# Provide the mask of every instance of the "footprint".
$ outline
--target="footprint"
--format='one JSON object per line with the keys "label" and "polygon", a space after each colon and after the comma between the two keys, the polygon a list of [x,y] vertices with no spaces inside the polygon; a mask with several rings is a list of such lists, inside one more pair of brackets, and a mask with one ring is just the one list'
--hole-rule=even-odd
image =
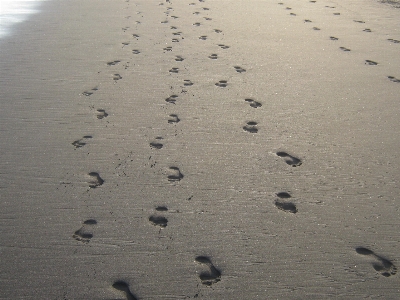
{"label": "footprint", "polygon": [[281,193],[277,193],[277,196],[280,198],[275,200],[275,205],[277,208],[286,212],[292,213],[294,214],[298,212],[297,208],[295,204],[291,202],[287,202],[281,199],[284,199],[291,198],[291,196],[289,193],[285,192],[279,192]]}
{"label": "footprint", "polygon": [[88,179],[87,181],[88,183],[90,188],[96,188],[100,186],[104,183],[104,181],[97,172],[91,172],[87,174]]}
{"label": "footprint", "polygon": [[163,212],[168,211],[168,208],[165,206],[158,206],[154,209],[157,211],[162,211]]}
{"label": "footprint", "polygon": [[207,36],[200,36],[199,39],[204,40],[208,39],[207,38]]}
{"label": "footprint", "polygon": [[277,152],[276,155],[283,158],[287,164],[292,166],[293,167],[301,166],[302,162],[300,159],[293,156],[285,152]]}
{"label": "footprint", "polygon": [[175,68],[170,69],[169,72],[172,73],[178,73],[179,72],[179,68],[173,67]]}
{"label": "footprint", "polygon": [[[150,142],[150,147],[156,149],[161,149],[163,148],[163,144],[157,141],[152,141],[154,142]],[[156,137],[156,140],[161,140],[164,138],[160,137]]]}
{"label": "footprint", "polygon": [[211,10],[209,8],[205,7],[201,8],[204,10]]}
{"label": "footprint", "polygon": [[206,17],[204,17],[204,19],[209,21],[213,19],[212,18]]}
{"label": "footprint", "polygon": [[372,32],[372,30],[368,28],[366,28],[362,31],[367,32]]}
{"label": "footprint", "polygon": [[231,47],[223,44],[218,44],[219,47],[223,49],[227,49]]}
{"label": "footprint", "polygon": [[93,219],[89,219],[83,222],[83,226],[74,233],[72,237],[78,241],[82,242],[83,243],[89,243],[91,238],[93,237],[93,234],[91,233],[86,232],[85,227],[85,225],[96,225],[97,223],[97,221]]}
{"label": "footprint", "polygon": [[172,51],[172,47],[170,46],[163,48],[163,50],[168,51]]}
{"label": "footprint", "polygon": [[244,100],[247,102],[248,102],[251,107],[256,108],[261,107],[262,105],[261,103],[252,99],[249,98]]}
{"label": "footprint", "polygon": [[75,146],[75,148],[80,148],[86,145],[86,144],[85,140],[88,139],[92,138],[92,136],[87,135],[89,136],[83,136],[82,139],[77,140],[72,143],[73,146]]}
{"label": "footprint", "polygon": [[194,84],[190,81],[192,80],[184,80],[184,86],[191,86]]}
{"label": "footprint", "polygon": [[180,171],[181,170],[177,167],[169,167],[168,172],[168,176],[167,174],[168,181],[172,182],[176,181],[180,181],[184,176]]}
{"label": "footprint", "polygon": [[137,34],[132,34],[133,37],[138,39],[140,36]]}
{"label": "footprint", "polygon": [[333,36],[330,36],[330,39],[335,41],[339,39],[338,38]]}
{"label": "footprint", "polygon": [[234,66],[234,70],[235,68],[236,72],[240,73],[245,72],[247,71],[239,66]]}
{"label": "footprint", "polygon": [[243,130],[251,133],[257,133],[258,131],[257,127],[256,127],[258,123],[254,121],[250,121],[246,123],[246,124],[243,128]]}
{"label": "footprint", "polygon": [[119,60],[113,60],[115,61],[107,62],[107,65],[110,66],[116,65],[122,61]]}
{"label": "footprint", "polygon": [[378,65],[378,63],[370,60],[366,60],[365,63],[365,64],[370,65]]}
{"label": "footprint", "polygon": [[204,272],[200,273],[199,277],[203,285],[210,286],[215,283],[219,282],[221,279],[221,272],[216,268],[208,257],[204,256],[197,256],[195,259],[196,262],[203,265],[207,266],[209,268],[209,272]]}
{"label": "footprint", "polygon": [[96,113],[96,117],[99,119],[102,119],[108,116],[108,115],[105,111],[104,109],[97,109]]}
{"label": "footprint", "polygon": [[393,76],[388,76],[388,77],[391,81],[396,83],[400,83],[400,79],[398,79]]}
{"label": "footprint", "polygon": [[400,43],[400,41],[398,40],[393,39],[390,38],[388,39],[387,40],[394,43]]}
{"label": "footprint", "polygon": [[290,13],[290,15],[294,16],[298,16],[294,13]]}
{"label": "footprint", "polygon": [[286,10],[291,10],[293,8],[287,7],[286,6]]}
{"label": "footprint", "polygon": [[214,32],[218,33],[222,33],[222,30],[216,29],[214,29]]}
{"label": "footprint", "polygon": [[321,29],[317,27],[313,27],[313,30],[317,30],[317,31]]}
{"label": "footprint", "polygon": [[174,38],[173,37],[172,42],[179,42],[179,39]]}
{"label": "footprint", "polygon": [[125,296],[127,300],[137,300],[137,299],[131,292],[129,288],[129,286],[126,282],[122,281],[117,281],[113,283],[112,287],[116,289],[117,290],[121,291],[125,293]]}
{"label": "footprint", "polygon": [[131,53],[136,54],[140,54],[140,51],[136,49],[135,49],[131,51],[133,52]]}
{"label": "footprint", "polygon": [[119,74],[113,74],[113,80],[117,81],[118,80],[122,79],[122,76]]}
{"label": "footprint", "polygon": [[184,59],[184,58],[180,56],[176,56],[175,61],[183,61]]}
{"label": "footprint", "polygon": [[195,12],[192,14],[197,15],[201,14],[199,13],[201,12]]}
{"label": "footprint", "polygon": [[225,80],[221,80],[215,84],[217,87],[222,87],[223,88],[227,86],[227,81]]}
{"label": "footprint", "polygon": [[170,29],[174,29],[174,30],[179,28],[175,27],[177,26],[171,26]]}
{"label": "footprint", "polygon": [[362,247],[357,247],[355,250],[358,254],[372,257],[375,260],[372,264],[373,268],[383,276],[385,277],[389,277],[396,274],[397,273],[397,269],[392,262],[376,254],[372,251],[366,248]]}
{"label": "footprint", "polygon": [[340,15],[340,13],[336,12],[337,13],[333,13],[333,15]]}
{"label": "footprint", "polygon": [[307,23],[308,22],[313,22],[311,20],[307,19],[306,19],[303,21]]}
{"label": "footprint", "polygon": [[167,218],[160,216],[153,215],[149,217],[149,221],[155,226],[161,226],[159,227],[164,228],[166,227],[168,222]]}
{"label": "footprint", "polygon": [[174,32],[173,35],[178,36],[179,36],[183,33],[181,32]]}
{"label": "footprint", "polygon": [[90,96],[94,93],[92,91],[96,91],[99,89],[96,87],[94,88],[92,88],[91,91],[84,91],[82,94],[82,95],[86,96]]}
{"label": "footprint", "polygon": [[177,95],[172,95],[164,100],[169,103],[175,104],[176,101],[178,97]]}
{"label": "footprint", "polygon": [[353,20],[354,22],[359,23],[366,23],[364,21],[360,20]]}
{"label": "footprint", "polygon": [[192,24],[195,26],[200,26],[202,24],[198,22],[197,22]]}
{"label": "footprint", "polygon": [[338,47],[343,51],[352,51],[350,49],[343,47]]}
{"label": "footprint", "polygon": [[176,123],[180,122],[180,118],[179,120],[178,115],[174,114],[170,114],[169,116],[168,123]]}
{"label": "footprint", "polygon": [[218,55],[216,54],[210,54],[212,55],[208,56],[208,58],[213,59],[217,59],[218,57]]}

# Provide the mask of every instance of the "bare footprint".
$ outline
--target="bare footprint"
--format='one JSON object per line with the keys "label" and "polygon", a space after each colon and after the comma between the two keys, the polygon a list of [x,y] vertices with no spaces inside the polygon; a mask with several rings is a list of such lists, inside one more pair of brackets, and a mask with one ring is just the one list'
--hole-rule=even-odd
{"label": "bare footprint", "polygon": [[84,221],[82,227],[76,231],[75,232],[72,237],[76,240],[81,242],[84,243],[89,243],[91,239],[93,236],[93,234],[86,231],[85,229],[85,225],[96,225],[97,223],[97,221],[93,219],[89,219],[85,221]]}
{"label": "bare footprint", "polygon": [[149,221],[152,225],[162,227],[160,228],[164,228],[166,227],[168,222],[167,218],[160,216],[153,215],[149,217]]}
{"label": "bare footprint", "polygon": [[393,82],[398,83],[400,83],[400,79],[398,79],[393,76],[388,76],[388,79]]}
{"label": "bare footprint", "polygon": [[246,124],[243,128],[243,130],[251,133],[257,133],[258,131],[257,127],[256,127],[258,123],[254,121],[250,121],[246,123]]}
{"label": "bare footprint", "polygon": [[289,193],[285,192],[279,192],[281,193],[277,193],[277,197],[280,198],[275,200],[275,205],[277,208],[286,212],[292,213],[294,214],[298,212],[296,205],[294,203],[283,200],[283,199],[287,199],[292,197],[291,196]]}
{"label": "bare footprint", "polygon": [[184,175],[181,173],[179,168],[177,167],[171,166],[173,167],[169,167],[169,169],[167,171],[167,175],[168,181],[172,182],[179,181],[182,179],[183,179]]}
{"label": "bare footprint", "polygon": [[137,299],[132,293],[129,288],[129,284],[128,284],[124,281],[119,280],[119,281],[114,282],[112,286],[115,289],[120,291],[124,293],[127,300],[137,300]]}
{"label": "bare footprint", "polygon": [[150,142],[150,147],[154,149],[161,149],[163,148],[163,144],[158,141],[164,139],[161,137],[157,137],[155,138],[157,141]]}
{"label": "bare footprint", "polygon": [[374,61],[368,60],[367,61],[366,59],[365,64],[370,65],[378,65],[378,63]]}
{"label": "bare footprint", "polygon": [[102,119],[107,117],[108,115],[105,111],[104,109],[97,109],[96,111],[96,115],[97,119]]}
{"label": "bare footprint", "polygon": [[239,66],[234,66],[234,69],[237,71],[235,72],[242,73],[247,71],[243,68]]}
{"label": "bare footprint", "polygon": [[168,123],[176,123],[180,122],[180,118],[179,120],[178,115],[174,114],[170,114],[169,116]]}
{"label": "bare footprint", "polygon": [[178,97],[177,95],[172,95],[164,100],[169,103],[175,104],[176,101]]}
{"label": "bare footprint", "polygon": [[207,266],[210,270],[207,272],[201,272],[199,276],[200,279],[202,283],[203,284],[207,286],[211,286],[211,285],[220,281],[221,281],[221,272],[216,268],[208,257],[204,256],[197,256],[195,259],[196,262],[203,265]]}
{"label": "bare footprint", "polygon": [[173,68],[172,68],[168,71],[171,73],[179,73],[179,68],[175,67]]}
{"label": "bare footprint", "polygon": [[227,86],[228,84],[226,80],[221,80],[215,84],[218,88],[219,87],[223,88]]}
{"label": "bare footprint", "polygon": [[301,166],[302,162],[300,159],[293,156],[285,152],[277,152],[276,155],[283,158],[287,164],[293,167]]}
{"label": "bare footprint", "polygon": [[231,47],[223,44],[218,44],[219,47],[223,49],[227,49]]}
{"label": "bare footprint", "polygon": [[93,137],[89,135],[85,136],[84,136],[80,139],[73,142],[72,143],[73,146],[75,146],[75,148],[80,148],[86,145],[86,141],[87,139],[91,139]]}
{"label": "bare footprint", "polygon": [[390,261],[374,253],[373,251],[363,247],[357,247],[355,250],[358,254],[368,256],[370,256],[374,261],[372,264],[373,268],[383,276],[385,277],[389,277],[396,274],[397,272],[397,267]]}
{"label": "bare footprint", "polygon": [[262,105],[261,103],[252,99],[248,98],[244,100],[247,102],[248,102],[251,107],[256,108],[261,107]]}
{"label": "bare footprint", "polygon": [[100,186],[104,183],[104,181],[97,172],[91,172],[87,174],[87,178],[88,178],[87,182],[88,182],[90,188],[96,188]]}

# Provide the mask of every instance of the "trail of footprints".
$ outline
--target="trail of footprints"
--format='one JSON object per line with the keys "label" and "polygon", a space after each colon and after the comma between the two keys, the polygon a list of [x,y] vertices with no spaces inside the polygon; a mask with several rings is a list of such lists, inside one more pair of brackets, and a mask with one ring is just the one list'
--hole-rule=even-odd
{"label": "trail of footprints", "polygon": [[[212,262],[208,256],[196,256],[195,261],[201,270],[199,274],[199,281],[206,286],[210,286],[222,280],[222,273]],[[397,269],[392,262],[363,247],[357,247],[355,252],[370,259],[374,269],[384,277],[392,276],[397,273]],[[298,213],[298,209],[295,203],[291,200],[292,196],[287,192],[278,192],[273,203],[275,207],[285,213],[294,214]],[[93,219],[87,219],[82,225],[72,236],[77,241],[87,245],[93,237],[93,229],[97,222]],[[166,228],[168,224],[167,214],[169,209],[165,206],[157,206],[153,214],[148,217],[149,224],[162,230]],[[173,186],[177,185],[184,177],[180,167],[173,165],[165,169],[166,181]],[[117,280],[111,285],[115,290],[124,295],[127,300],[138,299],[131,290],[128,282],[121,280]],[[276,156],[285,164],[292,167],[299,167],[303,163],[301,159],[284,151],[277,151]],[[98,172],[93,171],[86,174],[86,182],[89,190],[101,187],[105,182]],[[153,151],[168,151],[164,146],[162,137],[158,136],[148,144]],[[254,121],[246,121],[242,128],[244,132],[255,134],[259,133],[258,122]],[[72,142],[75,150],[83,147],[94,137],[87,135]],[[263,106],[261,102],[252,98],[245,98],[244,101],[250,109],[258,109]],[[173,31],[171,41],[177,43],[183,41],[183,31]],[[180,101],[178,95],[174,94],[164,99],[167,104],[177,105]],[[167,124],[177,124],[181,121],[176,113],[170,113],[167,120]],[[100,120],[106,118],[108,114],[104,109],[98,108],[95,116]],[[228,88],[228,80],[222,79],[215,83],[216,88]],[[170,15],[174,7],[166,7],[165,15],[173,20],[179,19],[179,16]],[[80,94],[89,98],[99,89],[95,87]],[[239,74],[245,73],[246,69],[236,65],[232,68]],[[108,68],[121,64],[120,60],[106,62]],[[116,82],[124,79],[120,74],[114,73],[111,78]],[[194,83],[189,79],[184,79],[183,85],[190,88]],[[219,58],[219,53],[211,53],[207,59],[215,60]],[[391,82],[400,83],[400,79],[393,76],[386,76]],[[364,61],[366,65],[377,66],[377,62],[368,59]],[[185,61],[183,56],[177,54],[173,61],[178,62]],[[170,74],[179,73],[180,69],[174,66],[169,70]],[[130,36],[138,42],[141,38],[139,33],[135,33]],[[162,49],[164,53],[173,51],[173,46],[167,46]],[[216,44],[222,50],[228,50],[230,46],[223,44]],[[197,38],[201,41],[208,41],[208,35],[201,35]],[[166,4],[172,5],[170,0],[159,3],[160,7]],[[388,39],[392,44],[399,44],[400,40]],[[201,27],[201,22],[195,22],[191,24],[196,27]],[[213,33],[222,34],[223,30],[213,29]],[[340,46],[341,50],[347,52],[352,51],[346,47]],[[138,55],[141,51],[133,48],[132,53]],[[202,14],[197,9],[193,14],[195,17]],[[339,41],[338,37],[330,36],[330,40]],[[211,9],[207,7],[202,7],[201,11],[205,12]],[[129,46],[131,42],[123,42],[122,47]],[[170,26],[170,30],[178,30],[178,26]],[[312,23],[312,20],[305,19],[303,23]],[[354,22],[364,24],[363,20],[354,20]],[[205,15],[204,20],[211,21],[212,19]],[[295,12],[290,12],[290,16],[297,16]],[[168,18],[162,22],[162,24],[169,23]],[[130,27],[125,27],[122,31],[127,32]],[[340,12],[334,12],[333,15],[340,16]],[[189,4],[194,7],[198,4],[193,2]],[[367,27],[362,31],[371,32]],[[313,30],[322,30],[314,26]],[[136,25],[142,23],[135,20]],[[291,11],[289,6],[284,9]],[[281,1],[278,5],[285,5]],[[206,0],[197,0],[201,3]],[[311,4],[318,1],[310,1]],[[130,62],[125,65],[126,69]]]}

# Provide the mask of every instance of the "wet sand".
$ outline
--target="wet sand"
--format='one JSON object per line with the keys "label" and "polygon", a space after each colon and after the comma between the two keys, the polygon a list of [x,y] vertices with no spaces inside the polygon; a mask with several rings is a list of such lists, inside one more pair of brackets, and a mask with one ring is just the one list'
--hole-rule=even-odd
{"label": "wet sand", "polygon": [[372,0],[325,1],[189,0],[71,1],[45,1],[43,11],[17,27],[14,36],[0,40],[0,133],[1,249],[2,261],[0,298],[8,299],[327,299],[398,298],[399,291],[400,161],[399,117],[400,105],[400,9]]}

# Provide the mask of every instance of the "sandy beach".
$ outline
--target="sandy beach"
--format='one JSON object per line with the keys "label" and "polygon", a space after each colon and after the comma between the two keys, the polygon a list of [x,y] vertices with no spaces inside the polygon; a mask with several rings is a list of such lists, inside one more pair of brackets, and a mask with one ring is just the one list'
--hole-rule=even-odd
{"label": "sandy beach", "polygon": [[353,0],[331,1],[288,0],[283,2],[260,0],[79,0],[57,1],[45,1],[39,13],[15,27],[13,35],[0,40],[0,116],[1,278],[0,299],[400,299],[400,232],[400,10],[398,1]]}

